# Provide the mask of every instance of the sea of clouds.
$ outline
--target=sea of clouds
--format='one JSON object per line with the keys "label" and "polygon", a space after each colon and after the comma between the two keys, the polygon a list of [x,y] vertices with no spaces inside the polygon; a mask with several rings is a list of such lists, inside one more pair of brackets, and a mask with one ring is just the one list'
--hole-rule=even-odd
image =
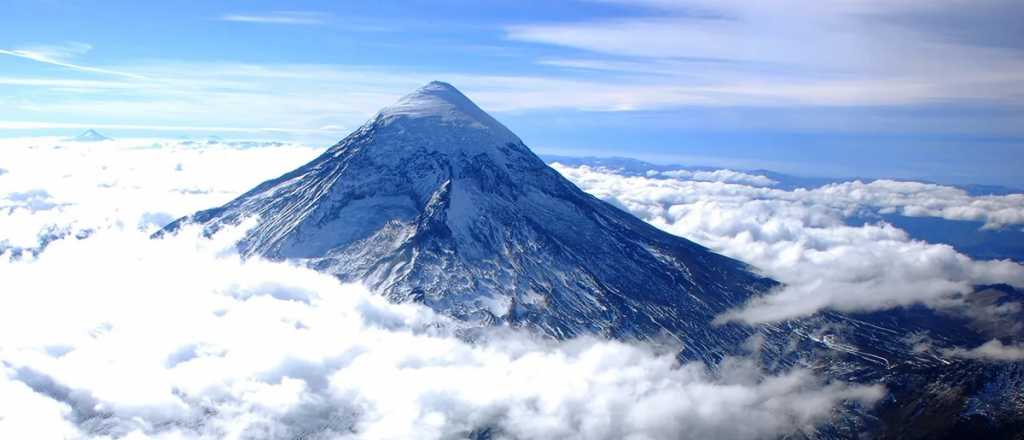
{"label": "sea of clouds", "polygon": [[941,309],[956,308],[975,286],[1002,283],[1024,288],[1024,265],[1008,260],[974,260],[950,246],[913,239],[907,232],[882,221],[852,227],[847,220],[865,213],[897,213],[908,216],[981,221],[985,228],[1018,227],[1024,223],[1024,194],[997,196],[971,196],[961,189],[934,184],[881,180],[866,183],[858,181],[832,184],[812,189],[785,190],[737,183],[621,175],[612,170],[585,166],[569,167],[556,164],[552,166],[584,190],[622,208],[664,230],[695,241],[725,255],[748,262],[771,277],[785,283],[785,287],[720,317],[722,321],[734,320],[754,324],[797,318],[828,309],[849,312],[873,311],[919,303]]}
{"label": "sea of clouds", "polygon": [[233,252],[234,230],[206,240],[194,229],[163,240],[149,240],[144,233],[113,228],[80,240],[72,238],[53,242],[38,257],[3,263],[0,270],[5,286],[0,313],[0,437],[67,438],[80,436],[126,438],[458,438],[489,427],[500,438],[676,438],[680,433],[695,438],[768,438],[828,420],[832,409],[847,399],[869,404],[881,397],[881,388],[823,382],[807,370],[797,369],[780,376],[763,377],[752,363],[738,358],[713,376],[700,364],[678,365],[671,351],[587,338],[557,344],[515,331],[500,332],[473,344],[453,336],[451,323],[418,305],[394,305],[356,285],[342,285],[329,276],[285,264],[241,259]]}
{"label": "sea of clouds", "polygon": [[[520,330],[496,329],[471,342],[457,337],[458,324],[415,304],[392,304],[357,286],[287,263],[240,258],[232,246],[247,224],[206,237],[192,227],[157,241],[148,235],[173,218],[224,203],[253,186],[308,161],[324,150],[300,145],[142,140],[75,143],[52,138],[11,139],[0,143],[0,403],[0,438],[458,438],[485,432],[495,438],[767,438],[815,427],[848,402],[871,405],[883,396],[883,388],[828,382],[801,367],[780,375],[764,375],[750,356],[726,360],[720,371],[708,372],[702,364],[678,364],[672,348],[586,338],[557,343]],[[889,225],[843,226],[844,215],[881,198],[825,196],[819,190],[786,192],[758,186],[769,182],[719,172],[733,182],[625,177],[591,168],[557,168],[589,192],[626,208],[655,225],[751,263],[791,286],[722,318],[752,322],[772,321],[828,308],[862,310],[919,302],[940,305],[975,282],[1023,283],[1022,267],[1014,262],[973,261],[949,247],[920,242]],[[1015,360],[1021,349],[995,342],[953,353],[972,358]],[[1012,213],[984,217],[988,223],[1006,224]],[[1011,198],[990,200],[1020,210]]]}

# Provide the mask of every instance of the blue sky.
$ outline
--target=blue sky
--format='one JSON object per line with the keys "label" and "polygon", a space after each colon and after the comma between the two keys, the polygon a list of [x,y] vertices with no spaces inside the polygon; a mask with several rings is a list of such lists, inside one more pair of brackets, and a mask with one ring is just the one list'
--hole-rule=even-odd
{"label": "blue sky", "polygon": [[112,136],[207,136],[290,139],[329,145],[407,91],[436,78],[452,83],[509,126],[538,152],[577,155],[622,155],[663,162],[769,169],[807,175],[921,178],[954,183],[992,183],[1024,187],[1024,12],[1014,1],[835,0],[830,2],[625,0],[569,2],[473,1],[371,2],[156,2],[7,0],[0,20],[0,137],[73,133],[92,126]]}

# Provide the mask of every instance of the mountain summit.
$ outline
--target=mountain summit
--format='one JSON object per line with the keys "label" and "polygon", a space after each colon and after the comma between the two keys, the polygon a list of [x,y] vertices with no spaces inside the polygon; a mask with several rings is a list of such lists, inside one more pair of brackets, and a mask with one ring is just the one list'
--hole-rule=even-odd
{"label": "mountain summit", "polygon": [[1019,408],[1024,371],[1020,364],[988,365],[969,360],[945,359],[917,348],[919,339],[901,336],[928,334],[932,340],[973,347],[987,339],[963,339],[972,332],[963,323],[940,314],[910,308],[852,316],[829,311],[806,319],[751,328],[733,324],[715,327],[713,317],[778,284],[752,272],[748,266],[662,231],[582,191],[534,155],[519,138],[450,85],[434,81],[379,112],[375,117],[312,161],[280,177],[267,181],[223,206],[180,219],[163,229],[170,232],[187,222],[201,223],[210,232],[255,216],[259,221],[237,245],[241,253],[297,262],[349,281],[360,281],[394,301],[417,301],[472,326],[506,325],[527,327],[559,339],[588,333],[621,339],[677,338],[685,347],[678,357],[718,365],[723,356],[743,352],[744,341],[758,342],[760,361],[766,368],[780,372],[793,365],[811,365],[828,379],[884,384],[891,394],[873,414],[855,405],[842,407],[831,424],[806,436],[810,438],[853,438],[855,433],[876,430],[879,438],[941,438],[943,432],[1020,432],[1024,425]]}
{"label": "mountain summit", "polygon": [[111,138],[107,137],[92,129],[88,129],[82,133],[67,140],[78,142],[97,142],[102,141],[111,140]]}
{"label": "mountain summit", "polygon": [[496,136],[501,136],[509,140],[513,139],[518,140],[509,130],[488,114],[450,84],[438,81],[433,81],[411,94],[407,95],[391,106],[387,107],[380,111],[380,116],[386,120],[394,120],[405,119],[410,120],[429,119],[443,127],[451,127],[466,126],[476,128]]}
{"label": "mountain summit", "polygon": [[199,222],[210,231],[255,216],[259,222],[238,245],[242,254],[297,261],[349,281],[359,280],[394,301],[418,301],[452,317],[475,324],[528,326],[557,338],[593,333],[620,338],[646,338],[668,334],[685,341],[692,357],[714,360],[734,348],[753,331],[738,326],[712,327],[713,317],[776,284],[752,272],[746,265],[664,232],[580,190],[537,157],[514,134],[449,84],[433,81],[389,107],[314,160],[289,173],[262,184],[225,205],[180,219],[166,228],[172,231],[184,222]]}

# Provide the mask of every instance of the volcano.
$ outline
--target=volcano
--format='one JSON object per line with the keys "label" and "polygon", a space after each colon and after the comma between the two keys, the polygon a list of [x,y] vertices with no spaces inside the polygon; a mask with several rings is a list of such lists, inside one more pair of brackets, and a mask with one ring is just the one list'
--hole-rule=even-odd
{"label": "volcano", "polygon": [[277,260],[297,261],[346,281],[360,281],[395,302],[415,301],[469,324],[527,326],[558,339],[588,334],[627,339],[646,339],[668,335],[683,341],[690,357],[714,361],[737,347],[752,331],[738,326],[713,327],[712,318],[776,284],[740,262],[714,253],[695,243],[664,232],[610,204],[585,193],[539,159],[516,135],[447,83],[432,82],[386,108],[316,159],[282,176],[263,183],[225,205],[182,218],[166,228],[172,231],[187,221],[203,224],[209,232],[254,216],[259,221],[238,245],[241,253]]}
{"label": "volcano", "polygon": [[100,142],[104,141],[111,140],[111,138],[107,137],[92,129],[88,129],[82,133],[72,138],[68,139],[69,141],[80,142]]}
{"label": "volcano", "polygon": [[256,223],[237,244],[240,254],[303,264],[346,281],[359,281],[395,302],[418,302],[455,319],[469,329],[499,326],[523,327],[558,340],[586,334],[625,340],[679,340],[681,361],[699,360],[714,368],[724,357],[747,352],[745,342],[756,341],[759,362],[767,371],[783,371],[794,365],[810,366],[829,379],[886,385],[890,396],[873,411],[853,406],[841,408],[831,424],[803,434],[810,438],[854,438],[867,431],[878,438],[958,438],[960,432],[983,433],[982,437],[1007,438],[1024,429],[1021,407],[1024,363],[992,365],[965,359],[949,359],[916,349],[909,335],[924,334],[950,345],[975,346],[986,340],[963,320],[920,307],[855,315],[827,312],[799,320],[755,327],[734,324],[716,325],[713,318],[778,285],[745,264],[658,229],[608,203],[583,192],[538,158],[518,137],[449,84],[433,81],[387,108],[314,160],[273,180],[266,181],[227,204],[176,220],[157,234],[172,232],[187,223],[199,223],[209,233],[254,218]]}

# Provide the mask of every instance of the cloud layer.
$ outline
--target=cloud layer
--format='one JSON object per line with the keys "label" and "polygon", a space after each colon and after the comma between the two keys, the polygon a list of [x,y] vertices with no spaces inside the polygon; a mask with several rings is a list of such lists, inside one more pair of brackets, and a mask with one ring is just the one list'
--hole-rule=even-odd
{"label": "cloud layer", "polygon": [[[634,7],[632,15],[583,21],[522,24],[506,28],[508,39],[582,50],[580,57],[548,60],[548,64],[569,68],[665,76],[675,79],[679,91],[715,103],[741,96],[748,103],[781,105],[894,105],[978,99],[1009,104],[1020,95],[1024,79],[1019,73],[1024,62],[1020,45],[1007,39],[992,23],[1019,30],[1019,25],[1005,22],[1004,15],[1016,12],[1016,4],[1007,0],[956,1],[939,4],[915,1],[835,1],[811,5],[794,0],[777,0],[764,2],[687,0],[675,1],[624,0],[608,2]],[[948,59],[971,60],[963,63],[946,63]]]}
{"label": "cloud layer", "polygon": [[[132,123],[136,125],[197,126],[199,121],[253,131],[266,127],[309,133],[327,125],[353,126],[402,94],[435,78],[456,83],[491,111],[530,111],[560,109],[611,111],[703,109],[699,114],[675,114],[700,128],[744,132],[749,128],[817,133],[823,132],[1019,135],[1020,102],[1024,92],[1024,49],[1019,42],[1018,5],[1009,0],[933,2],[909,1],[837,1],[811,6],[792,0],[760,2],[688,0],[672,1],[612,0],[620,8],[586,5],[581,10],[608,9],[600,14],[575,13],[550,22],[528,13],[514,22],[482,26],[443,16],[444,27],[408,20],[379,10],[369,25],[360,24],[353,11],[234,11],[210,21],[236,30],[249,25],[290,25],[290,31],[301,31],[301,25],[322,25],[342,34],[391,27],[388,38],[361,39],[378,56],[360,57],[358,53],[334,63],[327,45],[295,49],[283,64],[271,49],[265,58],[246,56],[215,63],[180,59],[89,59],[89,43],[44,41],[33,45],[0,47],[0,54],[65,68],[78,75],[18,75],[18,68],[0,77],[0,85],[12,87],[7,108],[0,119],[13,123]],[[470,68],[461,70],[414,59],[423,51],[459,55]],[[830,113],[830,109],[856,107],[866,111],[858,113]],[[675,127],[691,127],[687,122],[675,120]],[[778,109],[805,109],[788,115]],[[285,44],[291,36],[276,39]]]}
{"label": "cloud layer", "polygon": [[947,350],[945,354],[957,357],[998,361],[1024,361],[1024,346],[1005,344],[996,339],[994,339],[970,350],[958,349]]}
{"label": "cloud layer", "polygon": [[810,371],[798,368],[776,376],[764,375],[750,358],[733,358],[712,374],[699,364],[677,364],[674,347],[645,346],[587,338],[558,343],[508,328],[481,333],[471,342],[456,337],[458,325],[418,305],[393,305],[356,285],[342,285],[333,278],[291,264],[239,259],[232,246],[244,229],[228,229],[208,239],[192,228],[159,241],[147,238],[157,223],[192,210],[218,204],[264,177],[278,174],[321,151],[288,144],[236,145],[163,142],[161,148],[139,148],[127,140],[86,145],[35,139],[9,143],[0,180],[0,221],[21,229],[0,228],[0,242],[30,246],[39,233],[55,229],[71,231],[35,254],[0,253],[0,426],[0,437],[191,438],[251,437],[268,438],[448,438],[487,433],[495,438],[769,438],[814,427],[830,418],[837,407],[855,402],[870,406],[881,397],[883,389],[823,381]]}
{"label": "cloud layer", "polygon": [[84,240],[70,239],[54,242],[36,259],[0,262],[5,288],[0,301],[0,387],[7,389],[0,432],[13,436],[39,432],[21,424],[31,422],[56,432],[115,437],[143,434],[152,436],[296,438],[305,435],[371,438],[450,438],[489,428],[501,438],[677,438],[680,432],[691,438],[767,438],[823,422],[842,401],[874,402],[881,389],[823,382],[808,371],[794,370],[780,376],[764,377],[749,363],[737,360],[713,376],[700,365],[677,365],[673,352],[601,340],[583,339],[556,344],[510,330],[472,344],[452,337],[450,323],[418,305],[393,305],[355,285],[341,285],[328,276],[284,264],[250,260],[242,263],[230,249],[237,234],[206,241],[194,229],[164,240],[149,240],[141,233],[108,229]]}
{"label": "cloud layer", "polygon": [[912,239],[904,231],[883,222],[850,227],[845,219],[866,212],[900,213],[911,216],[933,216],[956,220],[977,220],[992,228],[1024,224],[1024,198],[1020,195],[973,197],[956,188],[912,182],[881,181],[839,183],[815,189],[784,190],[718,182],[624,176],[587,167],[570,168],[555,164],[556,169],[585,190],[623,208],[664,230],[693,240],[729,256],[751,263],[788,286],[720,318],[751,323],[771,322],[809,315],[827,309],[846,311],[872,311],[913,304],[950,307],[955,296],[970,292],[975,285],[1001,283],[1024,287],[1024,266],[1010,261],[975,261],[951,247]]}
{"label": "cloud layer", "polygon": [[752,186],[772,186],[779,183],[767,177],[759,175],[755,175],[727,169],[723,169],[710,171],[694,171],[679,169],[681,170],[657,171],[652,170],[646,173],[648,177],[653,177],[660,176],[688,180],[731,183],[745,184]]}
{"label": "cloud layer", "polygon": [[286,143],[228,143],[200,141],[135,140],[92,143],[72,142],[55,138],[4,139],[2,146],[4,153],[0,166],[9,171],[0,175],[0,247],[34,248],[42,235],[83,232],[113,224],[154,229],[173,219],[198,210],[221,204],[266,179],[276,176],[313,158],[321,149]]}
{"label": "cloud layer", "polygon": [[[951,299],[976,285],[995,283],[1024,284],[1022,265],[1008,261],[974,261],[951,247],[911,239],[904,231],[882,222],[849,227],[850,216],[881,212],[982,221],[988,228],[1019,227],[1024,221],[1024,200],[1021,195],[972,197],[957,188],[912,182],[881,181],[839,183],[815,189],[788,191],[772,188],[770,178],[726,170],[658,174],[655,178],[618,176],[609,170],[555,167],[585,190],[624,208],[659,227],[748,262],[787,284],[789,288],[756,301],[726,317],[753,323],[782,320],[823,310],[875,310],[916,303],[952,308]],[[64,236],[83,236],[112,224],[151,231],[172,219],[225,202],[267,178],[276,176],[313,158],[323,149],[284,143],[228,143],[200,141],[129,140],[84,144],[50,138],[5,140],[0,187],[0,248],[35,248],[41,240]]]}
{"label": "cloud layer", "polygon": [[71,59],[85,54],[93,48],[90,44],[79,42],[67,42],[62,44],[36,45],[21,48],[5,49],[0,48],[0,55],[8,55],[38,62],[62,67],[81,72],[99,74],[141,80],[146,78],[139,75],[125,72],[81,65],[72,63]]}

